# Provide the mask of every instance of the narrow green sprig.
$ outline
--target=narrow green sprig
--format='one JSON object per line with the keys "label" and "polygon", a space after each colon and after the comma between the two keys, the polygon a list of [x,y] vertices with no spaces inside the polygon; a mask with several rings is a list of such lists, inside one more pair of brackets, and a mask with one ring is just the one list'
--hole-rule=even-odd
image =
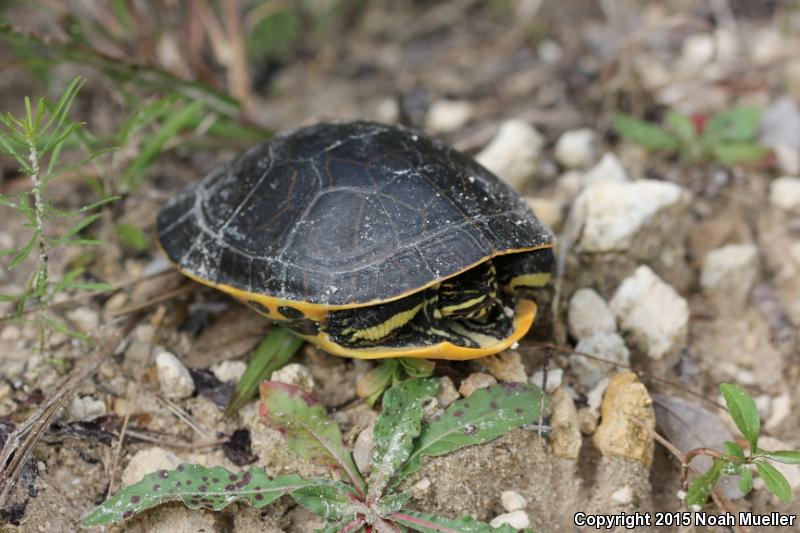
{"label": "narrow green sprig", "polygon": [[[49,346],[49,331],[55,330],[82,340],[89,339],[86,335],[69,327],[51,314],[50,304],[58,293],[68,290],[104,290],[111,287],[101,283],[79,281],[84,269],[78,268],[67,272],[61,280],[54,281],[49,271],[49,258],[53,249],[62,246],[97,246],[98,241],[83,237],[82,233],[101,216],[94,211],[116,198],[110,197],[79,209],[67,211],[56,209],[49,200],[48,187],[52,180],[63,173],[73,171],[107,152],[103,149],[93,152],[76,164],[61,166],[59,162],[65,147],[72,142],[84,124],[70,120],[69,114],[83,82],[83,78],[76,78],[68,86],[55,105],[40,97],[34,106],[27,96],[24,101],[24,114],[18,117],[9,112],[0,115],[0,152],[10,156],[17,162],[21,173],[30,178],[30,190],[10,195],[0,195],[0,205],[11,209],[25,220],[32,233],[27,243],[18,248],[0,250],[0,255],[12,257],[7,267],[14,270],[29,261],[34,263],[33,273],[22,293],[14,295],[0,295],[0,301],[16,301],[17,316],[21,316],[29,299],[37,299],[40,307],[35,319],[40,329],[40,349],[45,352]],[[73,219],[72,223],[60,232],[56,229],[65,225],[63,219]]]}

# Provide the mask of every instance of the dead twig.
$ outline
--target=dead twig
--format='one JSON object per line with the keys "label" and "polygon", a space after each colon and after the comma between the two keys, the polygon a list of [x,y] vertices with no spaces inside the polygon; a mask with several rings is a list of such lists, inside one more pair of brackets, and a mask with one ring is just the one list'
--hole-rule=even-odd
{"label": "dead twig", "polygon": [[56,415],[73,396],[79,385],[96,371],[99,366],[107,359],[140,321],[142,315],[137,315],[127,319],[116,332],[95,348],[80,362],[70,374],[64,377],[58,387],[42,404],[36,412],[32,415],[9,436],[0,452],[0,508],[4,507],[11,490],[22,471],[35,446],[46,432]]}

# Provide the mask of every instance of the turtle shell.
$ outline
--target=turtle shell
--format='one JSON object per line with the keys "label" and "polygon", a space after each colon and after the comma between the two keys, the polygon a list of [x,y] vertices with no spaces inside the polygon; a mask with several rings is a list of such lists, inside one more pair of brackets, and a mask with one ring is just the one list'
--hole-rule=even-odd
{"label": "turtle shell", "polygon": [[553,238],[544,225],[536,218],[524,199],[473,159],[414,130],[405,127],[368,122],[324,123],[280,134],[191,185],[171,199],[157,216],[157,230],[162,248],[184,273],[214,286],[231,287],[240,292],[328,307],[360,306],[399,298],[459,273],[492,256],[550,246]]}

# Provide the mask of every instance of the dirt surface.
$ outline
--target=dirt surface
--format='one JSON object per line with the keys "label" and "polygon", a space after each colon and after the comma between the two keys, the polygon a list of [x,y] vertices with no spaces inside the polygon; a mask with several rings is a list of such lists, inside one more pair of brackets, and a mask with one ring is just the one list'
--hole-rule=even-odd
{"label": "dirt surface", "polygon": [[[712,161],[690,162],[673,153],[651,153],[619,136],[610,123],[617,110],[658,121],[672,108],[697,118],[750,103],[768,110],[783,98],[797,111],[800,99],[800,11],[786,2],[592,2],[480,1],[375,3],[295,44],[277,60],[254,64],[249,120],[276,131],[326,120],[355,118],[410,123],[472,155],[480,154],[510,119],[533,125],[541,138],[530,172],[514,184],[557,235],[560,270],[539,297],[540,312],[533,330],[516,350],[527,378],[536,383],[546,363],[549,387],[557,386],[544,438],[533,428],[519,429],[495,441],[432,460],[406,483],[415,508],[453,518],[467,513],[487,522],[504,512],[500,493],[511,489],[522,495],[531,526],[542,532],[573,531],[575,513],[667,512],[687,510],[678,498],[680,463],[644,429],[606,410],[613,400],[622,412],[652,417],[654,394],[688,401],[675,415],[689,423],[683,430],[664,430],[656,399],[655,426],[669,441],[696,434],[720,446],[736,428],[718,407],[720,382],[738,383],[756,398],[768,440],[778,449],[800,447],[798,331],[800,324],[800,198],[794,208],[770,195],[777,177],[799,175],[800,144],[789,136],[788,148],[756,164],[728,166]],[[158,460],[220,465],[237,470],[257,463],[273,474],[331,475],[291,455],[280,434],[259,422],[254,401],[229,420],[222,413],[236,378],[226,378],[232,362],[244,362],[270,324],[220,292],[182,281],[153,246],[152,222],[166,198],[239,152],[242,146],[213,146],[196,139],[158,158],[139,185],[105,213],[93,230],[104,243],[87,264],[91,276],[125,289],[89,297],[65,295],[57,316],[100,343],[122,324],[121,316],[137,316],[133,332],[79,388],[35,449],[0,518],[0,531],[55,532],[77,531],[79,521],[122,484],[123,474],[136,454],[156,447]],[[39,352],[37,328],[5,317],[0,324],[0,443],[55,390],[60,379],[90,352],[90,344],[53,333],[51,359]],[[55,94],[77,73],[88,78],[74,113],[93,131],[114,131],[127,106],[101,70],[69,62],[50,70],[45,84],[0,40],[0,109],[19,112],[24,94]],[[108,531],[309,532],[323,524],[286,497],[261,511],[235,505],[223,512],[187,511],[175,504],[160,507]],[[335,358],[306,345],[296,359],[313,377],[313,394],[334,414],[350,446],[376,416],[356,395],[356,385],[373,363]],[[624,382],[612,365],[599,365],[596,376],[571,361],[580,356],[542,348],[540,342],[601,348],[615,342],[577,335],[569,315],[572,296],[580,288],[593,288],[614,316],[604,334],[622,335],[626,355],[595,354],[631,364],[640,376]],[[195,393],[183,400],[165,400],[154,361],[162,350],[176,355],[190,371]],[[800,503],[781,503],[757,481],[753,492],[730,503],[738,511],[800,513]],[[60,206],[84,206],[92,192],[78,174],[53,181],[50,194]],[[476,362],[439,362],[435,375],[451,377],[457,388],[472,372],[487,372],[508,380],[507,367]],[[14,3],[4,16],[27,30],[48,33],[56,24],[50,13]],[[0,249],[23,245],[31,234],[23,219],[0,207]],[[627,175],[622,185],[588,183],[586,177],[605,153],[614,154]],[[559,151],[565,132],[590,129],[589,154],[574,164]],[[21,292],[31,272],[27,264],[8,271],[9,257],[0,257],[0,294]],[[120,245],[112,227],[130,223],[149,236],[151,245],[139,252]],[[11,159],[0,157],[0,193],[7,194],[29,186]],[[50,256],[50,275],[60,277],[81,253],[66,249]],[[626,244],[589,241],[599,226],[599,240],[625,224],[638,224]],[[731,244],[745,245],[711,272],[709,253]],[[246,430],[252,447],[224,445],[236,430]],[[640,531],[728,531],[724,528],[644,528]],[[800,471],[785,469],[795,493],[800,489]],[[704,432],[706,416],[718,418],[722,430]],[[433,112],[439,103],[455,101],[463,108]],[[778,120],[763,127],[779,129],[792,113],[778,113]],[[13,313],[13,304],[0,303],[0,316]],[[627,188],[642,181],[654,191]],[[146,301],[141,315],[126,311]],[[629,299],[619,288],[630,281]]]}

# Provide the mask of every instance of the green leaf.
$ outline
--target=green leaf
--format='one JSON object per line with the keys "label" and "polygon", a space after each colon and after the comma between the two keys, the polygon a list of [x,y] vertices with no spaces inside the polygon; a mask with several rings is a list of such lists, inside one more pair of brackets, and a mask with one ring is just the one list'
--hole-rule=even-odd
{"label": "green leaf", "polygon": [[66,136],[61,137],[58,133],[65,121],[77,95],[85,81],[82,77],[76,77],[69,85],[57,103],[55,108],[50,115],[47,123],[41,128],[42,134],[53,126],[54,135],[51,136],[49,141],[41,151],[48,152],[56,143],[55,139],[61,138],[62,142]]}
{"label": "green leaf", "polygon": [[691,118],[679,112],[673,110],[668,112],[665,118],[665,122],[671,130],[683,143],[688,144],[696,142],[697,137],[694,125]]}
{"label": "green leaf", "polygon": [[712,144],[711,150],[713,155],[716,160],[725,165],[734,165],[748,163],[756,163],[761,161],[766,157],[769,152],[769,148],[757,144],[741,143],[729,143]]}
{"label": "green leaf", "polygon": [[418,358],[399,358],[398,360],[406,375],[413,378],[421,378],[428,377],[432,375],[436,366],[435,362],[430,360]]}
{"label": "green leaf", "polygon": [[752,476],[752,472],[748,467],[743,467],[741,473],[741,477],[739,481],[738,486],[739,490],[744,494],[748,493],[752,490],[753,484]]}
{"label": "green leaf", "polygon": [[61,292],[69,286],[84,272],[83,268],[79,267],[72,270],[65,274],[61,281],[51,290],[51,296],[57,294]]}
{"label": "green leaf", "polygon": [[525,424],[531,423],[539,418],[542,405],[541,393],[538,387],[513,383],[504,383],[475,391],[471,396],[452,403],[442,416],[423,426],[420,435],[415,444],[415,448],[405,465],[395,474],[392,485],[419,469],[422,464],[422,457],[443,455],[464,447],[489,441]]}
{"label": "green leaf", "polygon": [[21,249],[17,253],[11,261],[8,267],[9,271],[10,270],[14,269],[27,259],[37,241],[38,235],[37,231],[31,238],[29,242]]}
{"label": "green leaf", "polygon": [[752,399],[745,391],[740,388],[730,384],[721,384],[720,389],[727,406],[729,412],[735,424],[749,443],[751,455],[756,451],[760,430],[760,418],[755,403]]}
{"label": "green leaf", "polygon": [[421,378],[402,382],[393,386],[384,395],[381,413],[374,428],[375,447],[372,464],[369,493],[371,501],[377,501],[390,479],[409,457],[413,448],[413,441],[420,434],[423,405],[437,393],[438,383],[432,379]]}
{"label": "green leaf", "polygon": [[133,189],[139,182],[144,171],[156,157],[164,151],[167,143],[179,134],[184,128],[195,120],[196,116],[204,107],[204,101],[196,100],[174,113],[169,115],[159,130],[145,141],[138,155],[130,164],[122,176],[122,183],[129,190]]}
{"label": "green leaf", "polygon": [[143,107],[131,115],[123,124],[118,134],[117,139],[120,145],[124,145],[129,139],[132,134],[148,124],[157,121],[170,111],[171,106],[181,99],[176,95],[170,95],[159,99]]}
{"label": "green leaf", "polygon": [[117,235],[124,247],[137,252],[143,252],[150,248],[150,241],[143,231],[130,224],[121,223],[116,226]]}
{"label": "green leaf", "polygon": [[74,338],[83,342],[89,342],[91,338],[84,333],[73,329],[61,322],[47,315],[43,315],[44,322],[52,329],[70,337]]}
{"label": "green leaf", "polygon": [[505,524],[495,529],[488,524],[480,522],[469,516],[453,520],[411,511],[401,511],[390,515],[390,519],[399,524],[410,528],[421,533],[515,533],[520,532],[533,533],[533,529],[527,528],[522,531]]}
{"label": "green leaf", "polygon": [[710,468],[703,474],[694,479],[691,483],[686,498],[686,504],[689,506],[697,506],[701,507],[706,504],[711,493],[721,476],[724,461],[716,457]]}
{"label": "green leaf", "polygon": [[759,460],[754,462],[759,474],[763,480],[768,490],[784,502],[789,504],[793,498],[792,490],[786,478],[776,468],[764,461]]}
{"label": "green leaf", "polygon": [[373,406],[387,388],[391,385],[399,364],[398,360],[394,359],[386,359],[377,362],[377,365],[371,369],[360,379],[356,385],[356,393],[358,397],[365,399],[369,406]]}
{"label": "green leaf", "polygon": [[303,341],[283,326],[275,325],[266,335],[255,351],[245,372],[237,384],[233,394],[230,399],[225,411],[225,416],[233,416],[240,408],[257,394],[260,383],[265,380],[270,378],[274,371],[284,366],[294,355],[301,346]]}
{"label": "green leaf", "polygon": [[102,215],[99,213],[95,213],[84,218],[80,220],[68,229],[60,236],[59,240],[64,242],[73,236],[77,234],[90,225],[96,221]]}
{"label": "green leaf", "polygon": [[726,454],[730,457],[734,457],[743,461],[745,460],[745,454],[741,446],[735,442],[729,441],[724,442],[724,446]]}
{"label": "green leaf", "polygon": [[713,143],[719,140],[746,142],[751,140],[756,136],[760,122],[762,113],[762,109],[754,106],[748,106],[718,113],[709,120],[704,133],[703,137]]}
{"label": "green leaf", "polygon": [[240,501],[255,507],[262,507],[293,491],[319,483],[326,480],[305,480],[296,475],[270,478],[261,467],[252,467],[246,472],[234,473],[220,466],[208,468],[194,464],[182,464],[175,471],[160,470],[147,475],[140,481],[121,490],[108,499],[81,523],[85,527],[108,524],[129,518],[145,510],[170,501],[182,501],[185,506],[191,509],[202,508],[216,510],[221,510],[233,502]]}
{"label": "green leaf", "polygon": [[328,521],[336,521],[354,516],[357,509],[355,505],[357,495],[352,487],[343,483],[335,481],[328,481],[325,483],[321,483],[294,491],[291,496],[299,503],[311,511]]}
{"label": "green leaf", "polygon": [[800,451],[789,450],[773,451],[769,451],[758,449],[758,456],[763,456],[777,462],[788,464],[800,464]]}
{"label": "green leaf", "polygon": [[343,444],[340,430],[337,424],[328,417],[324,406],[320,404],[312,397],[300,389],[284,383],[265,381],[260,385],[261,402],[259,406],[259,413],[266,424],[282,432],[286,438],[287,446],[300,458],[331,467],[341,469],[359,494],[364,495],[365,485],[348,450]]}
{"label": "green leaf", "polygon": [[616,113],[612,119],[614,126],[622,136],[644,147],[649,150],[662,150],[676,148],[678,145],[677,139],[668,132],[658,126],[638,119],[629,115],[621,113]]}

